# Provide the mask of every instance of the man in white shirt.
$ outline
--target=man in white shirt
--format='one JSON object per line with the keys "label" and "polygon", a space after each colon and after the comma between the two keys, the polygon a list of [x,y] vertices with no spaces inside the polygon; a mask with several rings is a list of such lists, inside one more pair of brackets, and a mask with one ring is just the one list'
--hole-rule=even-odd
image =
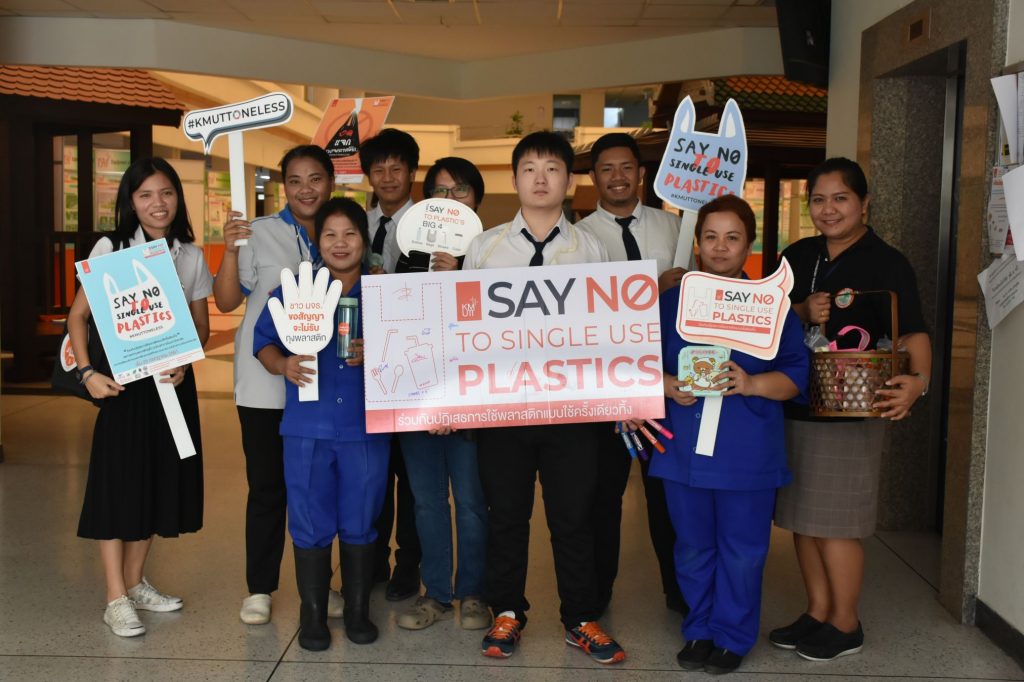
{"label": "man in white shirt", "polygon": [[[395,272],[400,256],[396,238],[397,224],[412,204],[411,194],[419,159],[419,146],[410,134],[393,128],[385,128],[377,135],[363,142],[359,149],[361,166],[373,190],[378,204],[367,213],[371,247],[371,258],[381,257],[383,265],[371,262],[372,271]],[[376,580],[388,579],[391,533],[394,525],[396,539],[395,566],[385,589],[386,600],[400,601],[419,593],[421,548],[415,524],[414,500],[408,481],[398,439],[394,437],[390,455],[389,480],[383,508],[377,523]]]}
{"label": "man in white shirt", "polygon": [[[595,236],[606,248],[612,261],[656,259],[661,292],[678,284],[684,271],[672,266],[680,231],[680,218],[674,214],[644,205],[638,200],[638,191],[644,177],[639,148],[634,138],[624,133],[609,133],[598,139],[592,146],[591,155],[593,166],[590,177],[599,193],[599,202],[595,211],[577,224],[578,228]],[[622,500],[632,462],[611,423],[594,424],[598,432],[598,484],[593,516],[596,536],[603,540],[595,545],[595,562],[600,602],[603,611],[611,599],[613,586],[618,570]],[[648,461],[642,459],[640,464],[647,502],[649,529],[659,565],[667,607],[682,612],[686,607],[675,576],[673,551],[675,532],[670,522],[661,479],[648,477]]]}
{"label": "man in white shirt", "polygon": [[[530,528],[537,476],[539,472],[552,546],[565,642],[585,650],[596,662],[615,663],[625,660],[625,651],[599,627],[596,578],[593,562],[595,537],[590,517],[597,481],[594,426],[587,423],[488,428],[477,431],[479,473],[490,513],[486,572],[487,598],[496,619],[482,641],[482,654],[503,659],[513,654],[526,622],[526,585]],[[482,233],[471,242],[462,269],[538,266],[556,264],[602,262],[608,259],[604,249],[594,237],[570,224],[561,208],[572,182],[573,149],[565,139],[554,132],[541,131],[522,138],[513,152],[514,185],[522,207],[513,221]]]}
{"label": "man in white shirt", "polygon": [[396,228],[403,215],[413,204],[411,194],[419,159],[419,146],[409,133],[392,128],[386,128],[362,144],[359,151],[361,167],[373,190],[377,203],[367,214],[371,244],[370,253],[378,255],[383,259],[382,268],[385,273],[394,273],[401,254],[396,241]]}

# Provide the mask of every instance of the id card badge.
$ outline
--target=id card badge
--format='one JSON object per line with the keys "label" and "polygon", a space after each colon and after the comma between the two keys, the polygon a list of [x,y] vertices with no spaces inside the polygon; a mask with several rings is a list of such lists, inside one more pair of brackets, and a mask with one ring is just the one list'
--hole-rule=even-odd
{"label": "id card badge", "polygon": [[723,400],[721,390],[715,387],[714,377],[723,371],[721,367],[730,358],[730,350],[724,347],[712,346],[688,346],[680,350],[678,358],[678,379],[683,381],[696,397],[704,397],[704,402],[700,416],[701,420],[695,450],[696,454],[704,456],[713,456]]}

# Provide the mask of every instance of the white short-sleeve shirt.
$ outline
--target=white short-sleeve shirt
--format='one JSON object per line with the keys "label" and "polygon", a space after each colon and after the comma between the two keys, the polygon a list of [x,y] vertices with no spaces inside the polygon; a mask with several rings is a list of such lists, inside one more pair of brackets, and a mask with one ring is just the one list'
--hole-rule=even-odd
{"label": "white short-sleeve shirt", "polygon": [[253,333],[257,319],[265,306],[271,292],[281,285],[281,272],[284,267],[297,273],[299,262],[313,258],[303,231],[281,218],[279,214],[253,219],[248,245],[240,247],[238,261],[240,283],[247,298],[244,316],[235,336],[235,352],[234,356],[235,384],[234,396],[236,404],[243,407],[271,409],[283,409],[285,401],[285,381],[283,377],[270,374],[253,354]]}
{"label": "white short-sleeve shirt", "polygon": [[[471,241],[462,270],[528,266],[536,251],[535,247],[522,233],[527,224],[520,210],[511,222],[486,230]],[[592,235],[579,229],[567,220],[563,214],[558,222],[559,234],[543,248],[544,265],[608,262],[608,255],[603,245]]]}
{"label": "white short-sleeve shirt", "polygon": [[[212,293],[213,279],[206,263],[202,249],[191,243],[183,243],[176,240],[169,246],[171,256],[185,295],[186,300],[190,302],[207,298]],[[93,258],[114,252],[113,237],[108,235],[98,240],[88,257]],[[132,247],[147,243],[148,239],[141,225],[129,240],[129,246]]]}
{"label": "white short-sleeve shirt", "polygon": [[[637,242],[641,254],[644,259],[652,259],[657,261],[657,271],[659,275],[672,267],[679,239],[680,225],[680,218],[672,213],[646,206],[638,201],[632,213],[635,218],[631,223],[629,228]],[[618,217],[606,210],[598,203],[597,210],[576,224],[579,229],[593,235],[604,245],[611,261],[623,261],[628,260],[622,236],[622,227],[614,220]]]}
{"label": "white short-sleeve shirt", "polygon": [[[399,259],[401,255],[401,251],[397,243],[397,226],[401,219],[413,204],[411,197],[402,207],[391,216],[389,221],[385,223],[386,234],[382,252],[384,260],[384,272],[389,273],[394,273]],[[369,234],[371,245],[380,225],[380,220],[384,215],[379,204],[372,209],[367,214]]]}

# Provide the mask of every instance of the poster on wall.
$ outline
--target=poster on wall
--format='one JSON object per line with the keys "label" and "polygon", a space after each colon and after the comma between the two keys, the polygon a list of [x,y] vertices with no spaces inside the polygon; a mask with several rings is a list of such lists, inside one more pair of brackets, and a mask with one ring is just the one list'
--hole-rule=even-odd
{"label": "poster on wall", "polygon": [[657,278],[654,260],[611,263],[368,276],[362,278],[367,431],[372,432],[415,431],[447,426],[460,429],[663,417],[664,408]]}
{"label": "poster on wall", "polygon": [[359,149],[361,142],[373,137],[383,129],[394,100],[393,96],[364,98],[336,98],[330,102],[312,139],[312,143],[325,149],[330,157],[334,166],[336,183],[358,183],[362,181],[363,175],[359,160]]}

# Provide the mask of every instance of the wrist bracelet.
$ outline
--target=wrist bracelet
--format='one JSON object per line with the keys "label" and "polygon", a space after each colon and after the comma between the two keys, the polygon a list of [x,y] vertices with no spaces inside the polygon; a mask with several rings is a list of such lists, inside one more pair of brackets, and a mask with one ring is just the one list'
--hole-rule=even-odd
{"label": "wrist bracelet", "polygon": [[86,371],[82,373],[79,382],[84,386],[87,382],[88,378],[89,378],[94,374],[96,374],[96,370],[90,367]]}
{"label": "wrist bracelet", "polygon": [[910,375],[921,379],[924,383],[924,388],[920,396],[921,397],[926,396],[930,387],[930,383],[927,377],[923,373],[919,372],[912,372]]}

